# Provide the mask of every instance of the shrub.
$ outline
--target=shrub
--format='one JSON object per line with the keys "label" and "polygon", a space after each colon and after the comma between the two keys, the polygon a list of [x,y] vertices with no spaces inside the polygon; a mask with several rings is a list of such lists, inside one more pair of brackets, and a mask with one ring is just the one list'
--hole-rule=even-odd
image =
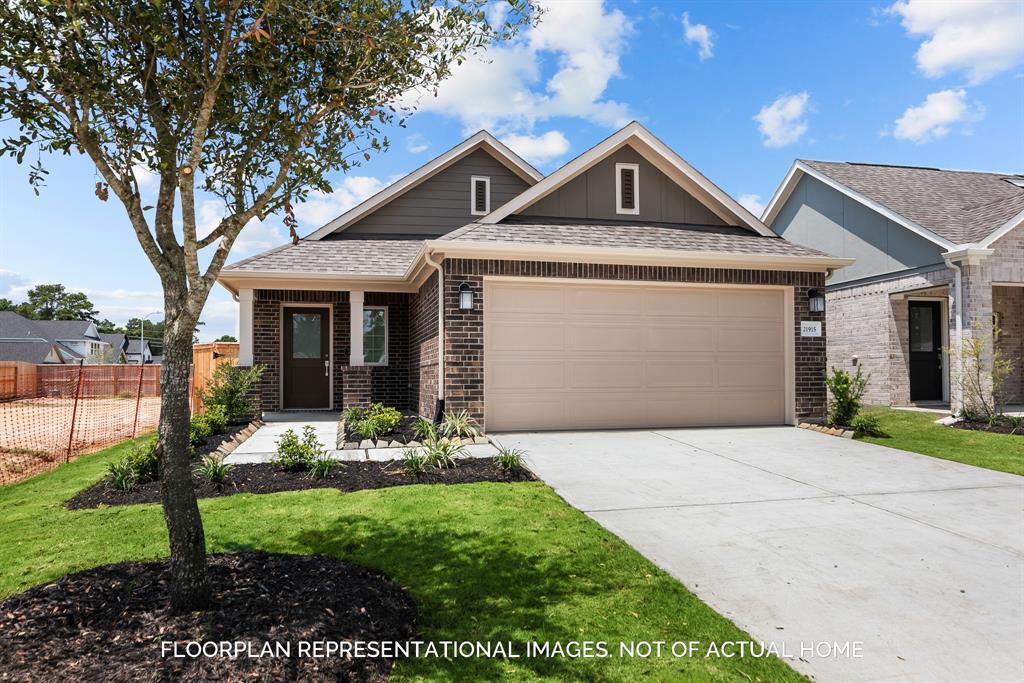
{"label": "shrub", "polygon": [[455,413],[446,414],[443,419],[440,428],[441,432],[446,436],[451,437],[474,437],[480,434],[479,426],[466,410],[462,410]]}
{"label": "shrub", "polygon": [[866,388],[869,377],[864,377],[859,366],[856,372],[852,377],[847,371],[832,367],[831,374],[826,373],[825,380],[826,385],[833,398],[828,403],[828,423],[835,426],[850,426],[860,409],[862,396]]}
{"label": "shrub", "polygon": [[363,416],[362,409],[356,406],[351,406],[343,412],[343,421],[347,424],[353,426],[361,420]]}
{"label": "shrub", "polygon": [[387,407],[380,403],[370,404],[365,412],[360,411],[360,418],[353,423],[353,431],[364,438],[373,439],[392,433],[400,423],[402,417],[401,412],[392,407]]}
{"label": "shrub", "polygon": [[189,432],[189,441],[192,446],[199,446],[203,444],[208,437],[212,435],[212,429],[208,421],[203,414],[199,414],[192,417],[190,421]]}
{"label": "shrub", "polygon": [[255,407],[249,394],[259,382],[264,370],[262,366],[255,365],[249,368],[244,368],[220,362],[216,367],[207,385],[200,393],[200,397],[208,409],[213,406],[218,406],[223,409],[227,422],[234,424],[250,421],[255,415]]}
{"label": "shrub", "polygon": [[311,468],[314,461],[325,456],[326,452],[323,445],[319,442],[314,429],[311,425],[304,425],[301,439],[292,429],[286,430],[281,436],[277,443],[277,455],[271,462],[285,471],[305,471]]}
{"label": "shrub", "polygon": [[436,426],[430,421],[420,417],[415,420],[412,424],[412,429],[417,441],[424,442],[436,437]]}
{"label": "shrub", "polygon": [[328,478],[339,463],[325,453],[312,460],[310,467],[310,477],[318,479],[324,479]]}
{"label": "shrub", "polygon": [[857,436],[867,435],[879,437],[886,436],[881,427],[881,419],[875,414],[866,413],[857,415],[852,421],[850,425]]}
{"label": "shrub", "polygon": [[404,468],[416,475],[420,475],[424,473],[428,466],[427,457],[423,454],[419,448],[408,448],[403,451]]}
{"label": "shrub", "polygon": [[159,476],[159,451],[155,440],[145,442],[136,443],[124,459],[127,467],[131,469],[137,483],[144,483],[157,480]]}
{"label": "shrub", "polygon": [[512,448],[500,447],[498,453],[495,457],[495,461],[501,470],[508,472],[519,472],[524,470],[523,457],[526,453],[522,449],[516,448]]}
{"label": "shrub", "polygon": [[195,466],[194,472],[219,487],[225,483],[233,467],[232,465],[224,462],[223,457],[219,457],[214,455],[208,455],[203,457],[200,463]]}
{"label": "shrub", "polygon": [[1024,430],[1024,416],[1008,415],[1006,418],[1011,429],[1011,434],[1015,434]]}
{"label": "shrub", "polygon": [[128,492],[132,490],[137,482],[135,474],[131,467],[127,457],[120,460],[109,463],[108,470],[111,477],[111,483],[116,490],[124,492]]}
{"label": "shrub", "polygon": [[958,347],[949,349],[951,367],[960,369],[954,375],[954,380],[961,393],[963,405],[962,416],[969,420],[996,424],[1003,411],[1005,400],[1006,380],[1013,373],[1014,361],[1006,356],[992,341],[1000,336],[1000,329],[994,328],[990,333],[979,323],[974,326],[971,334],[964,335]]}
{"label": "shrub", "polygon": [[205,419],[211,430],[211,434],[219,434],[227,431],[228,421],[227,414],[224,406],[215,404],[206,407],[205,412],[201,414]]}
{"label": "shrub", "polygon": [[439,469],[445,469],[457,467],[459,459],[465,456],[465,450],[463,446],[447,439],[430,439],[423,447],[423,453],[425,457],[425,462],[428,467]]}

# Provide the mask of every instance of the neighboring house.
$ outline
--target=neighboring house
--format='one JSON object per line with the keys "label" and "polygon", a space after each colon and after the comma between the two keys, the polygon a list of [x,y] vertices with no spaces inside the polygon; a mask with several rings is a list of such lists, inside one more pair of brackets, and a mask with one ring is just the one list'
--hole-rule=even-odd
{"label": "neighboring house", "polygon": [[152,351],[149,340],[144,341],[139,338],[128,338],[125,354],[127,362],[130,364],[153,364],[155,357]]}
{"label": "neighboring house", "polygon": [[126,352],[128,348],[129,344],[127,335],[123,333],[101,333],[99,335],[100,339],[106,342],[110,345],[110,350],[108,354],[108,362],[113,363],[123,363],[127,362]]}
{"label": "neighboring house", "polygon": [[866,398],[870,403],[889,405],[951,401],[959,409],[955,362],[951,363],[947,350],[958,347],[958,336],[980,334],[991,341],[993,320],[998,324],[997,347],[1016,364],[1006,386],[1008,402],[1024,402],[1024,227],[1024,176],[899,166],[797,160],[763,214],[763,222],[790,241],[856,260],[855,264],[832,275],[827,286],[828,364],[848,369],[858,365],[871,376]]}
{"label": "neighboring house", "polygon": [[478,133],[301,240],[227,266],[218,280],[240,301],[240,365],[265,365],[260,395],[264,409],[340,409],[377,400],[433,418],[439,411],[467,411],[490,431],[562,428],[791,423],[824,415],[825,337],[801,336],[801,323],[812,336],[824,319],[808,306],[832,269],[851,263],[782,239],[635,121],[545,178],[486,131]]}
{"label": "neighboring house", "polygon": [[39,320],[28,319],[14,312],[0,312],[0,360],[15,360],[32,363],[76,363],[84,360],[88,363],[101,362],[115,362],[107,359],[114,352],[110,341],[102,338],[94,323],[87,321]]}

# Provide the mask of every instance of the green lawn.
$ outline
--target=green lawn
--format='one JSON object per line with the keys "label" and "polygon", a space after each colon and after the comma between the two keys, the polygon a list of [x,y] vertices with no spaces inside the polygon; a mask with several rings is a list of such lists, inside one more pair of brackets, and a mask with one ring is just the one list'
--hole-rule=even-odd
{"label": "green lawn", "polygon": [[[266,495],[239,495],[201,501],[210,552],[262,549],[271,552],[327,554],[380,569],[410,591],[417,603],[423,638],[435,640],[593,640],[618,641],[702,641],[745,640],[749,637],[614,536],[564,502],[542,483],[450,486],[411,486],[347,494],[324,490]],[[159,506],[147,505],[69,512],[60,503],[102,476],[105,464],[127,448],[121,445],[76,461],[18,485],[0,490],[0,598],[76,570],[119,561],[160,558],[166,554],[166,535]],[[606,659],[420,660],[400,662],[393,675],[396,680],[602,680],[786,681],[803,679],[778,658],[615,658]]]}
{"label": "green lawn", "polygon": [[880,416],[882,429],[889,437],[858,437],[864,441],[986,468],[1020,475],[1024,475],[1024,437],[957,429],[935,424],[939,414],[879,408],[872,408],[868,412]]}

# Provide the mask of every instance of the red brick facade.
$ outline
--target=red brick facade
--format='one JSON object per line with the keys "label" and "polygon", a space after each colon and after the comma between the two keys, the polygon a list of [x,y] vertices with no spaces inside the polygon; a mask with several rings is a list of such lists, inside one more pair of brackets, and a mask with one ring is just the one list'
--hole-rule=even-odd
{"label": "red brick facade", "polygon": [[[793,286],[794,290],[795,386],[795,406],[797,419],[817,419],[823,417],[826,409],[826,398],[823,376],[825,368],[825,318],[823,313],[811,314],[808,309],[808,291],[813,288],[824,290],[824,273],[728,269],[516,261],[450,259],[445,262],[446,358],[446,410],[467,410],[484,424],[484,367],[483,318],[485,306],[483,280],[485,276],[514,276],[634,281]],[[474,292],[475,304],[473,310],[463,311],[458,308],[459,287],[464,283],[468,283]],[[823,330],[822,337],[800,337],[799,330],[800,321],[821,321]]]}
{"label": "red brick facade", "polygon": [[438,304],[437,287],[438,277],[436,273],[424,282],[417,294],[413,295],[409,305],[409,334],[408,341],[409,363],[409,407],[428,419],[433,419],[436,404],[438,383]]}

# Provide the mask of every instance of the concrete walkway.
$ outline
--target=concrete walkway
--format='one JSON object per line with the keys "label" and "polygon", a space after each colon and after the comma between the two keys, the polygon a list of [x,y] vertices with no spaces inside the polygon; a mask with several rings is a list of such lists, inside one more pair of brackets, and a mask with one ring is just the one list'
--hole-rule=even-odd
{"label": "concrete walkway", "polygon": [[[325,447],[332,458],[342,461],[360,461],[364,460],[385,461],[402,458],[403,448],[337,449],[337,432],[340,414],[326,411],[264,413],[264,424],[248,439],[225,458],[225,462],[232,464],[254,464],[271,462],[276,457],[277,443],[283,433],[291,428],[300,438],[305,425],[313,425],[319,440]],[[466,457],[493,457],[498,451],[492,444],[473,444],[465,447]]]}
{"label": "concrete walkway", "polygon": [[[514,434],[498,436],[504,445],[525,448],[531,468],[561,495],[673,575],[707,603],[759,640],[785,647],[792,667],[821,681],[1019,681],[1024,672],[1024,478],[794,428],[768,428]],[[860,641],[863,657],[800,656],[804,644]]]}

